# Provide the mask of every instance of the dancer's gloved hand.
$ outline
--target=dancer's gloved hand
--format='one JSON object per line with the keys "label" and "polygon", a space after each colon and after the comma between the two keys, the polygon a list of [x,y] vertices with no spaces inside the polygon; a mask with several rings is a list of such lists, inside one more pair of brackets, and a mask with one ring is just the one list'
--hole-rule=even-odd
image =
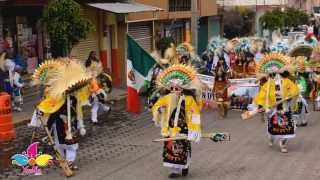
{"label": "dancer's gloved hand", "polygon": [[153,120],[153,121],[156,127],[160,127],[160,122],[159,122],[154,119]]}
{"label": "dancer's gloved hand", "polygon": [[265,111],[266,113],[270,113],[271,111],[271,109],[270,108],[266,108]]}
{"label": "dancer's gloved hand", "polygon": [[161,107],[158,108],[158,112],[161,113],[163,113],[165,110],[165,108],[161,106]]}

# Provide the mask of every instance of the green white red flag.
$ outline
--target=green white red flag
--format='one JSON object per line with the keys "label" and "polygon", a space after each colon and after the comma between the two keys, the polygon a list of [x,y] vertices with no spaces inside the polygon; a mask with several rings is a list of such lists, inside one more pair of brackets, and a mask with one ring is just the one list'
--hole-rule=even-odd
{"label": "green white red flag", "polygon": [[151,80],[152,70],[153,66],[157,63],[156,62],[151,55],[142,48],[133,38],[128,35],[127,36],[127,92],[128,90],[127,99],[127,110],[128,112],[139,113],[141,109],[141,103],[140,101],[139,92],[146,82]]}

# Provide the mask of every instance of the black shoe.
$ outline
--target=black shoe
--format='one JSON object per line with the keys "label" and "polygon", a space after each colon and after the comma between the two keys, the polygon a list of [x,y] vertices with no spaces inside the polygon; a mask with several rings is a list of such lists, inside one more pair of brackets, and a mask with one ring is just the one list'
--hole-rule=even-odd
{"label": "black shoe", "polygon": [[101,123],[97,122],[93,122],[92,125],[95,127],[101,126]]}
{"label": "black shoe", "polygon": [[172,173],[167,177],[170,178],[177,178],[181,177],[181,175],[176,173]]}
{"label": "black shoe", "polygon": [[299,126],[304,127],[305,127],[309,124],[307,123],[303,123]]}
{"label": "black shoe", "polygon": [[182,176],[187,176],[188,174],[188,168],[186,169],[182,169]]}

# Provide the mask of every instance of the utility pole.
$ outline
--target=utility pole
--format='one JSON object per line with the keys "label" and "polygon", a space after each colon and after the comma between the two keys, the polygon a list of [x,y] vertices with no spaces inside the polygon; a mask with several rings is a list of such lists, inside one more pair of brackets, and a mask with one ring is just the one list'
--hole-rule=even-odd
{"label": "utility pole", "polygon": [[199,21],[198,6],[197,8],[198,4],[198,0],[191,0],[191,8],[192,12],[191,23],[191,35],[192,43],[194,47],[194,50],[197,54],[198,46],[198,19]]}

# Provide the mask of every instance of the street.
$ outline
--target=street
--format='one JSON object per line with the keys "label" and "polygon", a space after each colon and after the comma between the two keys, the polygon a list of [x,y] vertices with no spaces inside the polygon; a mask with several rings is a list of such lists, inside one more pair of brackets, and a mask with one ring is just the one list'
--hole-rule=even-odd
{"label": "street", "polygon": [[[266,135],[266,125],[260,120],[260,116],[247,121],[241,121],[239,112],[231,111],[226,119],[222,120],[218,118],[218,113],[212,110],[204,110],[202,114],[202,132],[209,132],[218,131],[231,133],[231,142],[215,143],[207,139],[202,139],[199,144],[192,144],[192,162],[189,176],[183,179],[238,180],[281,180],[285,179],[296,180],[316,180],[320,178],[319,155],[320,151],[319,134],[319,113],[312,111],[309,115],[309,126],[297,129],[297,138],[290,141],[288,146],[289,154],[280,153],[278,146],[269,147]],[[160,137],[160,130],[151,122],[151,112],[144,112],[139,115],[127,114],[124,110],[124,102],[119,102],[114,105],[111,113],[100,117],[101,126],[92,127],[90,123],[87,125],[88,133],[80,142],[80,148],[78,152],[77,163],[80,169],[76,173],[74,177],[67,179],[88,180],[107,180],[111,179],[120,180],[156,180],[167,179],[169,171],[162,166],[162,143],[153,143],[152,140]],[[58,167],[51,167],[44,170],[44,176],[18,178],[19,169],[13,169],[1,175],[0,179],[65,179],[62,170]],[[15,150],[19,152],[28,146],[32,132],[25,125],[17,129],[18,137]]]}

